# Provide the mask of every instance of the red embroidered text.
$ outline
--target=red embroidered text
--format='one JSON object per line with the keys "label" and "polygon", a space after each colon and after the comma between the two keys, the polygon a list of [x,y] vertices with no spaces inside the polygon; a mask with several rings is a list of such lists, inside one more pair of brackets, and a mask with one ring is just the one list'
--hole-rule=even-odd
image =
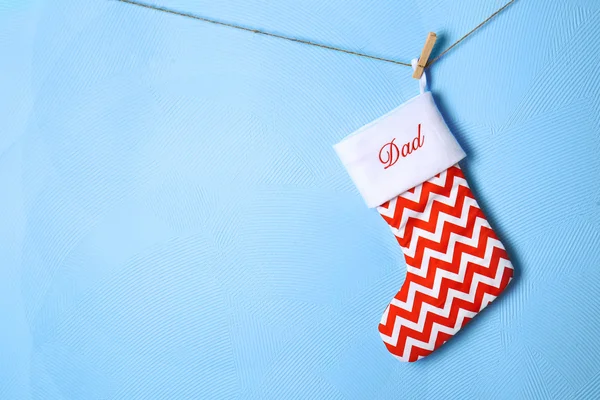
{"label": "red embroidered text", "polygon": [[421,135],[421,123],[418,126],[418,134],[413,140],[403,144],[401,150],[398,147],[394,142],[395,138],[390,142],[385,144],[379,151],[379,159],[381,163],[385,165],[384,169],[387,169],[395,164],[401,156],[406,157],[424,145],[424,136]]}

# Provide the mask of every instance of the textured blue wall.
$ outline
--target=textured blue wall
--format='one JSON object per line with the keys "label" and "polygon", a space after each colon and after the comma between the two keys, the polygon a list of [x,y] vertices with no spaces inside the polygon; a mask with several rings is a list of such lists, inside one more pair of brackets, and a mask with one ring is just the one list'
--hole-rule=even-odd
{"label": "textured blue wall", "polygon": [[[333,143],[418,93],[410,69],[254,35],[108,1],[0,0],[0,399],[456,399],[600,398],[600,81],[600,1],[519,0],[492,23],[450,53],[430,71],[431,86],[446,119],[470,157],[462,164],[487,214],[510,250],[519,275],[510,290],[436,354],[415,364],[402,364],[389,355],[380,340],[376,327],[384,308],[403,282],[403,256],[387,226],[375,211],[366,208],[332,150]],[[271,1],[157,0],[165,6],[406,61],[418,54],[428,31],[436,31],[444,48],[500,6],[505,0],[300,0]]]}

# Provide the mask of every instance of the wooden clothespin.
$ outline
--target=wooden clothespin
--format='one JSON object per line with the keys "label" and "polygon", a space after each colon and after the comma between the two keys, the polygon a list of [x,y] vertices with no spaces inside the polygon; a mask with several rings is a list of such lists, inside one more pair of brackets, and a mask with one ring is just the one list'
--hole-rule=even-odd
{"label": "wooden clothespin", "polygon": [[413,74],[413,78],[420,79],[422,75],[427,64],[428,60],[436,41],[437,37],[434,32],[429,32],[424,46],[421,53],[420,57],[418,61],[418,65]]}

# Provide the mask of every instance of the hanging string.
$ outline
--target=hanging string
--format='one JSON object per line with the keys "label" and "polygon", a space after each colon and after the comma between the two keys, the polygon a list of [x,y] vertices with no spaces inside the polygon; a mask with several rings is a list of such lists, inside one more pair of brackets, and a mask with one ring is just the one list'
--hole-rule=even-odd
{"label": "hanging string", "polygon": [[[178,11],[132,0],[116,0],[121,2],[153,10],[189,18],[213,24],[227,27],[249,32],[275,38],[322,48],[370,59],[411,67],[411,63],[370,55],[310,41],[282,35],[270,32],[235,24],[207,18],[188,13]],[[437,56],[429,61],[426,66],[427,67],[432,65],[450,50],[466,39],[469,36],[479,29],[517,0],[510,0],[503,6],[497,10],[473,29],[464,35],[443,51]]]}

